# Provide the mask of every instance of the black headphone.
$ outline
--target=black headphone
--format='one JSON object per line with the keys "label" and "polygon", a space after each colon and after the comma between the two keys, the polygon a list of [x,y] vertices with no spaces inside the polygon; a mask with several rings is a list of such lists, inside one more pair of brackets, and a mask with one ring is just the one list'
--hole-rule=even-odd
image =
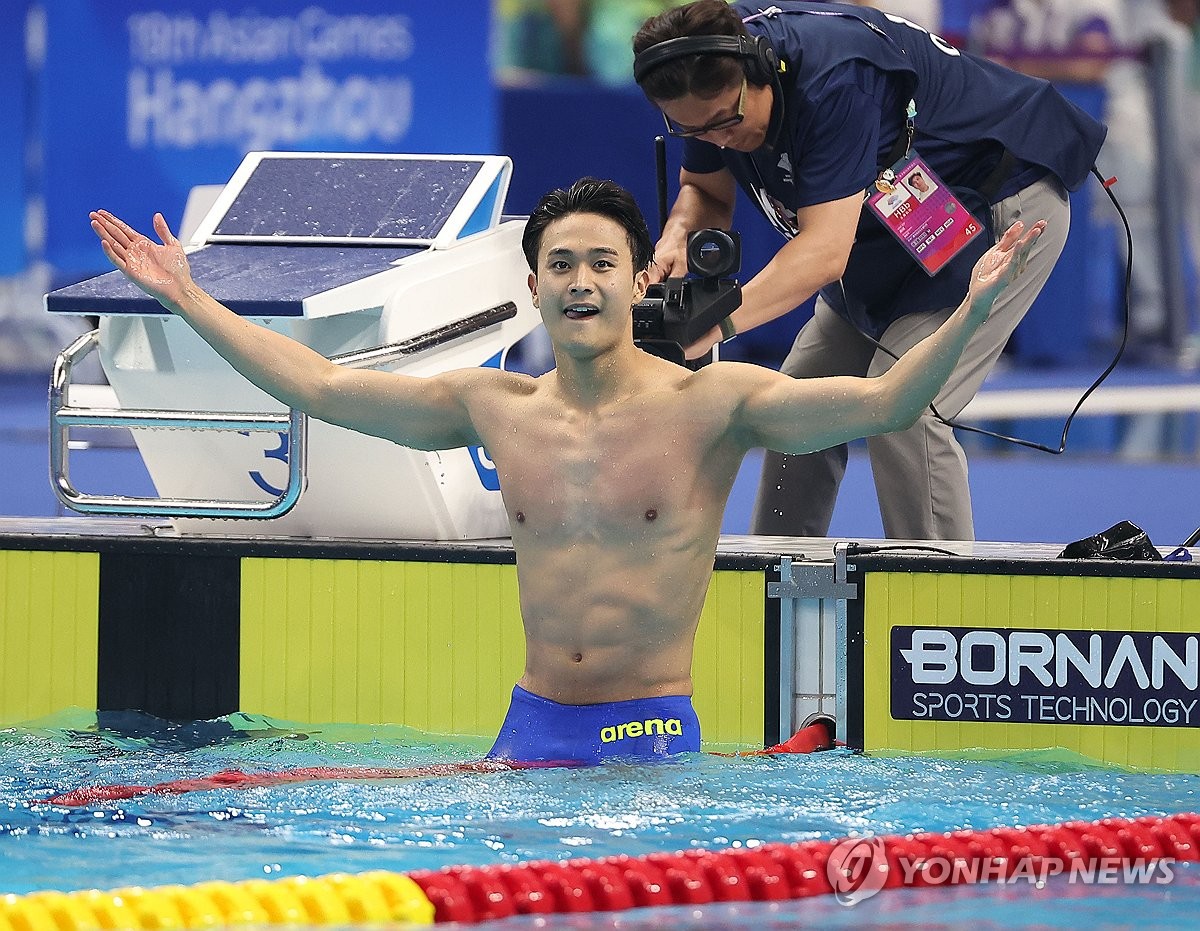
{"label": "black headphone", "polygon": [[746,79],[755,85],[766,85],[776,80],[779,70],[779,60],[777,54],[764,37],[741,34],[735,36],[724,35],[688,36],[670,39],[650,46],[634,57],[634,80],[640,82],[650,71],[671,60],[694,55],[711,54],[731,55],[743,59]]}

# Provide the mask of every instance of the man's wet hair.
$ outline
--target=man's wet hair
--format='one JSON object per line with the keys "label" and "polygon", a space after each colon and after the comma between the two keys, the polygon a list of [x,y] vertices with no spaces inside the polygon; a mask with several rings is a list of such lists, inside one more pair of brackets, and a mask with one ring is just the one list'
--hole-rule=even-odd
{"label": "man's wet hair", "polygon": [[647,225],[640,209],[631,194],[615,182],[586,177],[575,182],[568,189],[555,189],[543,196],[528,219],[522,238],[522,248],[531,271],[537,273],[537,259],[545,229],[552,222],[563,217],[578,213],[596,214],[613,220],[625,230],[630,248],[635,272],[645,269],[652,261],[653,247]]}
{"label": "man's wet hair", "polygon": [[[652,100],[674,100],[686,96],[711,99],[746,77],[746,70],[738,56],[705,52],[669,60],[650,71],[638,82],[645,95]],[[683,37],[748,35],[736,11],[732,10],[726,0],[697,0],[692,3],[669,9],[647,20],[633,37],[633,49],[635,56],[650,47],[670,40]]]}

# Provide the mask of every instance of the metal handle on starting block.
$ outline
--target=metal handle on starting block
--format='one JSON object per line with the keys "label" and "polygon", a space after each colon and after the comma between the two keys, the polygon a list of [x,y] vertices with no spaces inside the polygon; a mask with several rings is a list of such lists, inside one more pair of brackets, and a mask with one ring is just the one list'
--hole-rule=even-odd
{"label": "metal handle on starting block", "polygon": [[[286,414],[201,412],[165,410],[125,410],[73,407],[67,401],[73,367],[98,347],[99,331],[95,329],[76,340],[55,359],[50,388],[50,479],[57,497],[65,506],[82,513],[131,516],[227,518],[276,518],[288,512],[298,501],[305,485],[306,416],[295,408]],[[107,427],[176,428],[203,430],[286,433],[288,453],[288,480],[281,494],[273,500],[258,502],[195,498],[148,497],[85,494],[72,487],[69,475],[69,431],[72,426]]]}

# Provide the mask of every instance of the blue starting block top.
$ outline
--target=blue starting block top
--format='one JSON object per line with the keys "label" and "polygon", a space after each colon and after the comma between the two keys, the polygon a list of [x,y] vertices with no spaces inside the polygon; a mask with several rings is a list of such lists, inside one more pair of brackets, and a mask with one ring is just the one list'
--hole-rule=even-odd
{"label": "blue starting block top", "polygon": [[[388,270],[394,262],[425,250],[414,247],[375,248],[350,246],[238,245],[208,245],[188,254],[194,280],[217,300],[241,315],[261,317],[303,316],[304,299]],[[170,313],[135,286],[120,271],[115,271],[48,293],[45,300],[47,311],[74,315],[165,314]]]}
{"label": "blue starting block top", "polygon": [[307,242],[442,247],[497,225],[511,173],[511,161],[501,156],[429,156],[360,154],[252,153],[246,157],[198,229],[196,236],[206,242]]}
{"label": "blue starting block top", "polygon": [[[501,156],[466,156],[255,152],[247,155],[190,239],[189,260],[195,280],[216,299],[241,315],[263,317],[304,316],[306,299],[379,273],[398,261],[425,250],[445,248],[466,237],[497,226],[511,174],[511,160]],[[78,315],[159,314],[166,312],[116,271],[47,294],[46,310]]]}
{"label": "blue starting block top", "polygon": [[212,241],[277,239],[338,241],[363,239],[431,243],[446,225],[480,168],[479,162],[453,161],[425,161],[418,163],[393,159],[361,159],[287,158],[261,161],[236,195],[208,238]]}

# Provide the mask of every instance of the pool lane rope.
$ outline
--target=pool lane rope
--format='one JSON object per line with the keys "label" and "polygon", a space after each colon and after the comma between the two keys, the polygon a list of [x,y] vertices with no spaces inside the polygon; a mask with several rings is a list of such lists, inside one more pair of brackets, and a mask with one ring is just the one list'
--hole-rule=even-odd
{"label": "pool lane rope", "polygon": [[[120,784],[89,785],[54,795],[44,800],[45,804],[73,807],[80,807],[153,795],[176,795],[209,790],[240,790],[281,785],[327,781],[391,781],[465,774],[488,774],[519,770],[585,766],[585,762],[572,760],[519,761],[484,758],[479,760],[427,764],[405,767],[348,766],[344,767],[324,766],[303,767],[250,773],[231,769],[200,777],[178,779],[152,785]],[[832,723],[822,719],[800,729],[787,741],[763,749],[713,754],[722,757],[804,754],[833,747]]]}
{"label": "pool lane rope", "polygon": [[323,766],[305,767],[250,773],[231,769],[200,777],[178,779],[153,785],[113,784],[84,786],[44,799],[45,804],[73,807],[79,807],[137,798],[146,795],[176,795],[209,790],[242,790],[291,784],[331,781],[393,781],[467,774],[488,774],[526,769],[568,767],[583,765],[572,761],[536,761],[526,762],[483,759],[460,762],[438,763],[406,767],[349,766],[345,767]]}
{"label": "pool lane rope", "polygon": [[[866,888],[877,889],[962,883],[981,875],[996,879],[1013,876],[1021,864],[1054,864],[1060,871],[1083,871],[1162,860],[1200,861],[1200,813],[1107,820],[856,839],[870,842],[878,853],[867,861],[867,875],[840,859],[848,839],[644,855],[483,866],[461,866],[405,874],[384,872],[122,889],[113,891],[45,892],[0,897],[0,931],[83,931],[87,929],[183,929],[246,925],[344,925],[397,922],[425,925],[443,922],[473,923],[521,915],[613,911],[655,906],[789,900]],[[910,865],[928,862],[952,863],[955,869],[936,877]]]}

